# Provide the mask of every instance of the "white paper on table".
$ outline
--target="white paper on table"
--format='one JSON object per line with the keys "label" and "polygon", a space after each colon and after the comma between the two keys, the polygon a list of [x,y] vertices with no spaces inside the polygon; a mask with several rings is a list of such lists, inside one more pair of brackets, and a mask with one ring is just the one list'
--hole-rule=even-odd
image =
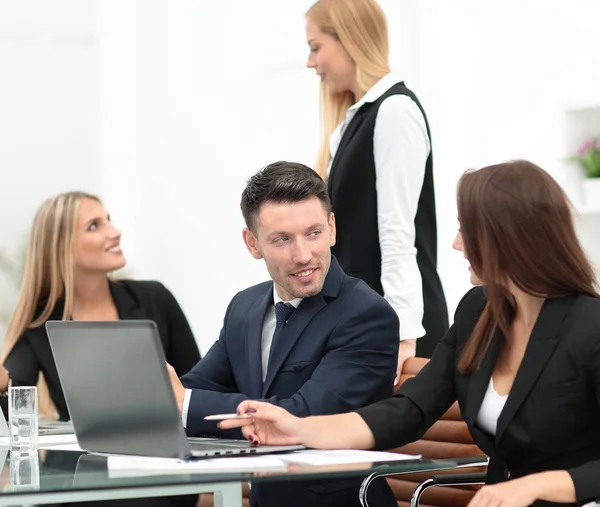
{"label": "white paper on table", "polygon": [[379,462],[386,461],[397,461],[417,459],[421,458],[421,455],[410,455],[388,452],[367,451],[359,450],[301,450],[279,455],[280,459],[288,463],[311,465],[329,465],[359,463]]}
{"label": "white paper on table", "polygon": [[228,457],[198,460],[183,460],[168,458],[152,458],[137,456],[122,456],[110,455],[107,459],[109,477],[125,477],[153,475],[197,473],[213,473],[265,471],[287,471],[287,465],[281,460],[272,456],[249,457]]}

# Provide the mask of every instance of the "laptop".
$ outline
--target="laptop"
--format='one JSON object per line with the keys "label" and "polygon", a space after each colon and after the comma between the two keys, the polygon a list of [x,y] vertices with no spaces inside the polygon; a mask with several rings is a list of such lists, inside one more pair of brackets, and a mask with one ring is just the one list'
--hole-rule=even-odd
{"label": "laptop", "polygon": [[47,321],[46,329],[76,436],[80,447],[87,452],[178,458],[182,459],[284,452],[303,449],[302,445],[284,446],[253,446],[245,440],[234,440],[222,438],[197,438],[187,439],[171,386],[157,326],[150,320],[95,321]]}

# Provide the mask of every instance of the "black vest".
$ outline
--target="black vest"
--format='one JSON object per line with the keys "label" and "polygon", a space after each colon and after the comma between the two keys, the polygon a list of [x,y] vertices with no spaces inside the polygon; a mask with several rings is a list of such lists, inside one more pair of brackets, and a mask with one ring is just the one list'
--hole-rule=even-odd
{"label": "black vest", "polygon": [[[373,145],[375,123],[380,105],[388,97],[395,95],[406,95],[416,103],[423,115],[431,144],[430,130],[425,113],[416,96],[400,82],[393,86],[374,102],[363,104],[347,126],[331,166],[328,188],[337,227],[337,239],[332,251],[347,274],[362,279],[379,294],[383,295],[381,280],[381,255],[377,217],[376,176]],[[423,324],[427,334],[417,341],[417,355],[428,358],[448,328],[448,317],[446,304],[440,280],[436,270],[437,256],[437,234],[432,151],[426,162],[425,174],[415,218],[417,261],[421,274],[423,286],[424,313]]]}

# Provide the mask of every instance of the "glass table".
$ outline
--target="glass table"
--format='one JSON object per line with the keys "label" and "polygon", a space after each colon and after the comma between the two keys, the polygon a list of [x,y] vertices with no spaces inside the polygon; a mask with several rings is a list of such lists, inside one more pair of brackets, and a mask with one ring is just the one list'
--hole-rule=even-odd
{"label": "glass table", "polygon": [[242,483],[246,481],[263,482],[360,477],[417,472],[434,472],[455,468],[457,463],[451,460],[416,460],[334,465],[287,465],[285,469],[256,472],[233,472],[171,473],[163,475],[144,475],[132,477],[113,477],[108,473],[107,456],[83,453],[78,451],[50,450],[40,450],[37,456],[30,458],[11,457],[7,448],[0,448],[0,463],[4,465],[0,474],[0,506],[22,504],[40,504],[100,500],[169,496],[215,492],[215,507],[242,507]]}

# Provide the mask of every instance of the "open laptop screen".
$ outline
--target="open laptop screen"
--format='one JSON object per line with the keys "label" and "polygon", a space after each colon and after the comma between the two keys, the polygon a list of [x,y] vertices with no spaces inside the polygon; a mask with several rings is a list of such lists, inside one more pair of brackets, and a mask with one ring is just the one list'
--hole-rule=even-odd
{"label": "open laptop screen", "polygon": [[155,322],[147,320],[129,321],[87,322],[83,321],[47,321],[46,328],[74,429],[82,449],[94,452],[173,457],[185,457],[189,454],[185,434],[170,383],[160,337]]}

